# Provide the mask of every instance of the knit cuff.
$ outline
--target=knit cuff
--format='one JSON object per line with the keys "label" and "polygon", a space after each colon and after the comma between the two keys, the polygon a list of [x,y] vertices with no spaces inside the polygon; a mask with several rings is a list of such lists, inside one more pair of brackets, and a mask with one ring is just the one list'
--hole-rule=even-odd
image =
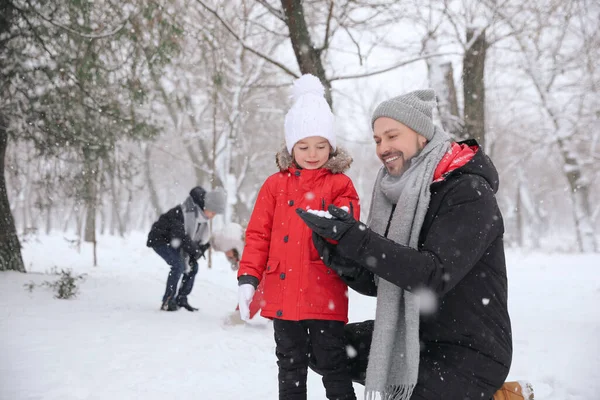
{"label": "knit cuff", "polygon": [[251,275],[241,275],[238,279],[238,286],[240,286],[244,284],[250,284],[256,289],[259,283],[259,279]]}

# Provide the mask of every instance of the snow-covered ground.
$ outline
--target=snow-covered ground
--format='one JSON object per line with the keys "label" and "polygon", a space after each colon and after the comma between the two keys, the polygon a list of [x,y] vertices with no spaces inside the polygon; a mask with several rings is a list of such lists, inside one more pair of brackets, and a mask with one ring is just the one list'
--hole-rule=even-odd
{"label": "snow-covered ground", "polygon": [[[91,249],[86,247],[79,253],[60,235],[31,238],[24,245],[24,257],[30,274],[0,272],[0,400],[141,399],[147,400],[252,399],[277,399],[276,366],[271,322],[259,317],[248,325],[231,325],[226,322],[236,303],[235,274],[221,254],[215,256],[215,266],[210,271],[202,264],[190,302],[201,309],[196,314],[181,310],[175,313],[158,311],[168,269],[160,258],[145,246],[145,235],[137,234],[126,238],[102,237],[99,242],[99,267],[89,267],[92,260]],[[533,383],[537,400],[594,400],[600,397],[600,255],[530,254],[510,250],[507,255],[510,291],[509,297],[514,337],[514,361],[509,379],[527,379]],[[76,300],[57,300],[49,288],[38,287],[29,293],[23,286],[29,282],[40,283],[58,278],[45,274],[54,267],[87,274]],[[350,320],[355,321],[372,317],[374,300],[351,293]],[[310,372],[308,381],[309,399],[325,399],[320,377]],[[362,386],[356,385],[357,397],[362,398]]]}

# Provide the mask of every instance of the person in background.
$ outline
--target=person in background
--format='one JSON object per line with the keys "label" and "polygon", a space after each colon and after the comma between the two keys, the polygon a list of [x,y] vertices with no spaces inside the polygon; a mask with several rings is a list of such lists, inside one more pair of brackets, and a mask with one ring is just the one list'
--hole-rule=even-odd
{"label": "person in background", "polygon": [[[161,311],[175,311],[182,307],[189,311],[198,310],[190,305],[187,297],[192,291],[195,277],[198,271],[198,261],[210,246],[209,220],[218,214],[223,214],[226,206],[226,194],[221,188],[208,192],[200,186],[196,186],[190,191],[189,195],[183,203],[176,206],[160,216],[158,220],[153,224],[148,236],[147,246],[152,248],[171,267],[167,280],[166,288],[161,305]],[[181,284],[178,290],[180,278]]]}
{"label": "person in background", "polygon": [[244,229],[240,224],[234,223],[228,223],[223,228],[216,232],[213,232],[210,242],[212,249],[219,252],[223,252],[230,263],[231,269],[236,272],[239,268],[239,261],[240,261],[244,246]]}
{"label": "person in background", "polygon": [[294,104],[285,116],[285,146],[276,157],[280,172],[271,175],[260,188],[246,233],[246,244],[238,273],[240,315],[243,320],[249,320],[251,301],[260,282],[264,284],[261,315],[273,320],[278,368],[279,400],[305,400],[307,395],[306,385],[309,357],[313,356],[323,375],[323,382],[327,399],[348,400],[356,398],[349,372],[343,328],[348,318],[347,285],[322,262],[313,244],[311,232],[293,210],[297,207],[322,211],[326,204],[333,203],[340,207],[347,207],[354,216],[359,217],[358,195],[350,179],[343,172],[348,169],[352,161],[349,155],[337,147],[333,114],[324,97],[324,89],[317,77],[304,75],[294,83]]}

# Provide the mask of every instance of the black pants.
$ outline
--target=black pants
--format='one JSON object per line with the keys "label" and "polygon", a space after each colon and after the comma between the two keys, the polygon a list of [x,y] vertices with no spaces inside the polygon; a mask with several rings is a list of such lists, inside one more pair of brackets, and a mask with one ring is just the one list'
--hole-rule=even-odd
{"label": "black pants", "polygon": [[356,400],[348,366],[348,359],[344,334],[344,323],[340,321],[314,320],[290,321],[275,319],[274,323],[277,363],[279,367],[278,379],[279,383],[279,400],[305,400],[307,396],[306,383],[309,359],[323,377],[322,381],[326,391],[326,397],[330,400]]}
{"label": "black pants", "polygon": [[[494,393],[498,389],[508,373],[508,369],[500,368],[482,368],[490,375],[487,381],[480,378],[466,376],[457,365],[458,363],[443,364],[433,361],[421,353],[418,381],[410,400],[438,400],[444,398],[450,399],[471,400],[491,399]],[[364,322],[347,324],[344,329],[345,342],[352,350],[353,356],[348,361],[351,379],[356,382],[364,385],[369,356],[370,346],[374,328],[374,321],[370,320]],[[323,375],[315,361],[311,357],[309,365],[316,373]]]}
{"label": "black pants", "polygon": [[163,303],[170,299],[174,299],[177,292],[178,285],[181,277],[183,274],[183,277],[177,298],[180,299],[185,298],[191,293],[194,283],[195,277],[198,271],[198,264],[194,261],[189,272],[185,273],[185,264],[184,259],[181,255],[180,251],[167,245],[159,246],[154,248],[157,254],[163,258],[171,268],[167,281],[165,292],[163,298]]}

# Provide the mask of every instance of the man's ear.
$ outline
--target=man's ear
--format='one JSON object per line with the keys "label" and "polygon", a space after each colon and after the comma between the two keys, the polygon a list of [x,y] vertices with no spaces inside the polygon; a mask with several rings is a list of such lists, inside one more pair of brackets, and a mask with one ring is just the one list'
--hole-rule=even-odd
{"label": "man's ear", "polygon": [[427,138],[419,134],[418,135],[418,139],[417,137],[418,142],[418,146],[419,150],[421,150],[425,147],[428,142]]}

